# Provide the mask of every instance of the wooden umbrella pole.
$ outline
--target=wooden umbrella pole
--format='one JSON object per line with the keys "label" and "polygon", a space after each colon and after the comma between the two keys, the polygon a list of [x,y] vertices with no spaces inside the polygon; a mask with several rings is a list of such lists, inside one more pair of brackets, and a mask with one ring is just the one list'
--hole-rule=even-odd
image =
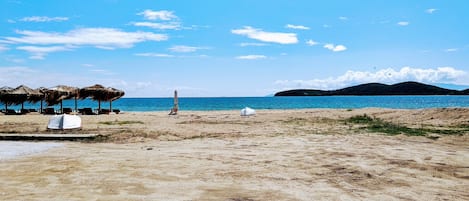
{"label": "wooden umbrella pole", "polygon": [[112,112],[112,99],[110,102],[110,110],[108,111]]}
{"label": "wooden umbrella pole", "polygon": [[75,112],[78,112],[77,107],[77,96],[75,96]]}
{"label": "wooden umbrella pole", "polygon": [[63,100],[61,100],[60,104],[60,108],[62,115],[63,113]]}

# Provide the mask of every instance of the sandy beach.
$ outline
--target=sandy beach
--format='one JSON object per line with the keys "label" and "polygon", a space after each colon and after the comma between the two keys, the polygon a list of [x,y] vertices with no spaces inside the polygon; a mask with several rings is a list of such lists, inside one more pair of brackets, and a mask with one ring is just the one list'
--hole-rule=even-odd
{"label": "sandy beach", "polygon": [[[90,142],[59,142],[62,146],[55,146],[37,153],[18,156],[0,161],[0,197],[4,200],[232,200],[461,200],[469,200],[469,109],[452,108],[446,109],[403,110],[368,108],[350,110],[336,109],[280,110],[258,110],[256,116],[241,117],[238,111],[181,111],[177,116],[168,116],[166,112],[126,112],[116,115],[82,116],[83,129],[73,133],[96,133],[106,135],[107,139]],[[10,116],[0,115],[0,133],[49,133],[45,129],[50,116],[31,114],[22,116]],[[352,123],[349,118],[363,115],[412,130],[426,131],[420,136],[413,136],[405,133],[391,135],[370,130],[364,123]]]}

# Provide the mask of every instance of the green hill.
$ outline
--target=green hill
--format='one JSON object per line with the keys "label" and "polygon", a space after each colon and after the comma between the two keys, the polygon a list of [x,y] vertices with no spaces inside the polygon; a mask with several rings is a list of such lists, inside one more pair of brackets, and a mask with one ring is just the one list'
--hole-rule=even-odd
{"label": "green hill", "polygon": [[404,82],[396,84],[389,85],[378,83],[368,83],[336,90],[325,90],[303,89],[299,89],[283,91],[276,93],[275,96],[353,96],[359,96],[390,95],[469,95],[469,89],[459,91],[447,89],[431,85],[424,84],[416,82]]}

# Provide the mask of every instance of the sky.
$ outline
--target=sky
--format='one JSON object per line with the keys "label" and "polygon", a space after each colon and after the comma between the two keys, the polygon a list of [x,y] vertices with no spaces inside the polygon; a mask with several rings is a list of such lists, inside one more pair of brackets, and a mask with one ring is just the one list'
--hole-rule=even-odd
{"label": "sky", "polygon": [[24,84],[33,88],[63,85],[82,87],[100,84],[124,90],[127,97],[171,97],[176,89],[181,97],[216,97],[267,96],[286,89],[336,89],[359,84],[374,82],[392,84],[407,81],[415,81],[453,88],[469,88],[469,0],[334,0],[322,1],[300,0],[138,0],[96,0],[92,1],[74,0],[1,0],[0,5],[0,86],[14,87]]}

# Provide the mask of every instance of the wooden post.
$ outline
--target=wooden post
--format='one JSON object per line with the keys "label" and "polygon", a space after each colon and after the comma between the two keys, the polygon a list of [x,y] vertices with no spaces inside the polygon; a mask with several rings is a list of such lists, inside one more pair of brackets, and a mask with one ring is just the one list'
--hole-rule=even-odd
{"label": "wooden post", "polygon": [[77,113],[78,112],[77,105],[77,96],[75,96],[75,112]]}

